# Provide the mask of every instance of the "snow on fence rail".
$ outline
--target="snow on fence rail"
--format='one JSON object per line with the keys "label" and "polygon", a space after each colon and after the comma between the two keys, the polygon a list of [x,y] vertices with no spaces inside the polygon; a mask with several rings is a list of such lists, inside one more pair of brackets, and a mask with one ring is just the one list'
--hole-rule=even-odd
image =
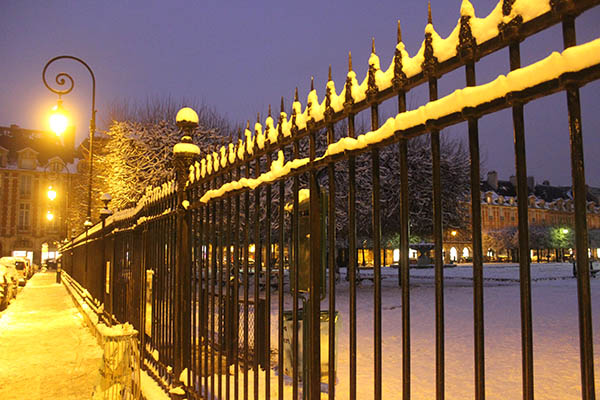
{"label": "snow on fence rail", "polygon": [[[373,45],[366,77],[359,83],[349,58],[349,71],[340,94],[330,77],[321,100],[313,86],[303,107],[296,94],[289,119],[283,107],[276,122],[272,116],[246,127],[239,140],[188,164],[176,162],[176,180],[148,189],[135,208],[120,211],[62,248],[69,273],[85,263],[85,272],[78,271],[81,282],[123,322],[131,322],[142,334],[139,348],[147,365],[170,388],[191,398],[232,396],[232,392],[270,398],[296,398],[304,390],[307,399],[330,398],[364,398],[364,387],[371,388],[374,399],[423,394],[411,372],[411,346],[409,253],[408,142],[417,136],[427,135],[431,147],[432,229],[435,306],[435,393],[441,399],[446,391],[443,236],[440,139],[441,129],[467,120],[469,133],[471,230],[469,238],[473,261],[473,391],[477,400],[485,398],[486,366],[485,355],[478,118],[511,106],[513,125],[517,176],[517,198],[527,198],[524,114],[523,103],[561,91],[566,92],[573,164],[573,194],[576,241],[581,383],[578,390],[584,400],[594,399],[594,380],[586,212],[579,87],[600,77],[600,38],[578,45],[575,41],[575,20],[579,14],[600,4],[600,0],[501,0],[486,18],[478,18],[469,0],[463,0],[459,22],[447,38],[441,38],[434,29],[430,11],[424,41],[415,56],[407,55],[398,25],[398,43],[388,69],[382,70]],[[401,288],[402,344],[402,378],[397,387],[384,381],[382,341],[382,230],[400,237],[399,269],[395,270]],[[534,398],[533,346],[530,263],[525,255],[519,259],[519,288],[523,398]],[[563,25],[564,49],[528,66],[521,67],[519,41],[559,23]],[[339,284],[324,266],[334,267],[339,255],[347,267],[348,294],[343,357],[337,362],[336,291]],[[475,85],[475,67],[480,58],[508,47],[511,72],[485,84]],[[463,66],[466,71],[466,86],[438,99],[437,78]],[[398,143],[399,180],[380,182],[381,154]],[[372,287],[357,286],[358,247],[373,249]],[[400,205],[396,221],[382,221],[381,192],[391,186],[400,187],[394,199]],[[529,253],[528,202],[518,202],[519,255]],[[406,94],[420,85],[429,87],[430,102],[414,110],[406,111]],[[369,158],[370,185],[358,187],[357,156]],[[396,98],[399,113],[380,124],[378,105]],[[371,125],[367,133],[357,135],[355,115],[370,108]],[[371,294],[370,315],[357,315],[357,291]],[[358,367],[357,348],[363,353],[372,347],[371,365]],[[248,345],[250,336],[261,340],[262,357],[252,354]],[[373,325],[372,337],[359,336],[357,328],[367,320]],[[346,121],[347,136],[336,140],[335,125]],[[251,312],[259,323],[249,326],[250,302],[260,306]],[[359,192],[370,191],[370,199],[357,199]],[[342,188],[343,204],[336,200]],[[345,219],[337,221],[341,208]],[[304,359],[303,365],[288,361]]]}

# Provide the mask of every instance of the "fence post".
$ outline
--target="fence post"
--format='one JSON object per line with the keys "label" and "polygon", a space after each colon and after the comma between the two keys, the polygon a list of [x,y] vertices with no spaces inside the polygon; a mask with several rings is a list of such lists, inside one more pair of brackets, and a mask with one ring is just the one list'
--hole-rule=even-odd
{"label": "fence post", "polygon": [[198,116],[191,108],[183,108],[177,114],[176,118],[177,126],[185,132],[179,143],[174,146],[174,163],[176,175],[177,204],[176,215],[176,233],[177,239],[175,259],[174,328],[174,376],[177,380],[185,367],[189,366],[190,346],[190,263],[191,259],[190,255],[189,214],[187,210],[189,203],[186,190],[190,167],[200,153],[200,148],[192,143],[191,135],[198,125]]}

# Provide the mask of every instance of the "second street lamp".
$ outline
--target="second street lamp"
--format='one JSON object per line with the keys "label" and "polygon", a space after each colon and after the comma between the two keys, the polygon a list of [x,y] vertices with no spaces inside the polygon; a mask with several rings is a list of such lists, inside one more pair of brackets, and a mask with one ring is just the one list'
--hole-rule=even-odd
{"label": "second street lamp", "polygon": [[93,72],[89,65],[79,58],[68,55],[61,55],[53,58],[47,62],[43,69],[42,74],[43,83],[51,92],[55,93],[59,96],[57,105],[53,108],[53,113],[51,117],[51,126],[57,135],[62,134],[66,129],[68,122],[67,118],[62,107],[62,103],[61,96],[70,93],[74,86],[74,80],[70,75],[64,72],[58,73],[55,78],[56,83],[61,87],[65,86],[63,90],[53,88],[49,85],[46,79],[46,72],[49,66],[56,61],[64,59],[76,61],[84,66],[88,71],[92,79],[91,106],[91,114],[89,132],[89,180],[87,210],[87,221],[91,222],[92,181],[93,175],[93,142],[96,125],[95,94],[95,77]]}

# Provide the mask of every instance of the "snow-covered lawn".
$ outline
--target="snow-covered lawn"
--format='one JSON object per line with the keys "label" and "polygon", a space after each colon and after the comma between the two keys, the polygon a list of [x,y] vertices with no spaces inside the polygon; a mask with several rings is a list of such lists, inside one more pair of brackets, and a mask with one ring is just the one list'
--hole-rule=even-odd
{"label": "snow-covered lawn", "polygon": [[[540,399],[580,399],[580,380],[577,290],[571,264],[532,264],[532,290],[535,398]],[[499,265],[489,264],[484,270],[486,393],[488,399],[521,399],[521,362],[519,270],[517,265]],[[446,395],[447,399],[474,399],[473,383],[474,377],[472,269],[470,265],[445,269]],[[413,398],[422,399],[435,398],[435,310],[433,269],[422,270],[412,269],[411,274],[413,285],[411,289],[412,382]],[[382,293],[383,347],[383,392],[386,399],[399,398],[402,389],[401,368],[402,355],[401,314],[401,289],[395,286],[397,279],[393,271],[386,271]],[[358,354],[357,399],[372,399],[373,363],[373,286],[362,285],[357,295],[358,319]],[[337,300],[342,316],[338,358],[339,363],[337,393],[344,399],[348,391],[348,284],[339,287]],[[599,369],[600,330],[598,314],[600,307],[600,279],[592,279],[592,305],[594,320],[595,368]],[[596,374],[596,387],[600,387],[600,375]]]}
{"label": "snow-covered lawn", "polygon": [[[579,340],[576,281],[572,275],[572,264],[533,264],[531,269],[534,345],[534,379],[536,399],[581,399],[580,390]],[[486,399],[521,399],[521,357],[519,271],[517,264],[489,264],[484,268]],[[471,265],[463,265],[445,269],[445,289],[446,399],[474,399],[473,300]],[[433,269],[411,269],[411,333],[412,399],[435,399],[435,310]],[[383,368],[383,399],[400,399],[402,391],[402,375],[401,290],[397,285],[397,270],[385,267],[382,272]],[[364,400],[373,398],[374,357],[373,348],[373,284],[366,279],[357,288],[358,329],[357,362],[357,399]],[[343,280],[337,287],[337,308],[341,316],[338,347],[336,398],[347,399],[349,390],[349,284]],[[595,370],[600,371],[600,330],[598,313],[600,308],[600,279],[592,279],[592,305],[594,321]],[[275,351],[277,344],[277,295],[275,291],[271,317],[271,342]],[[277,370],[271,370],[271,398],[277,398]],[[291,380],[285,376],[285,399],[291,399]],[[260,391],[264,397],[264,372],[261,371]],[[596,388],[600,387],[600,375],[596,372]],[[291,309],[291,304],[286,298],[286,310]],[[327,302],[323,301],[322,309],[327,309]],[[363,277],[371,271],[361,271]],[[251,392],[253,379],[249,376]]]}
{"label": "snow-covered lawn", "polygon": [[6,400],[39,399],[82,399],[91,398],[92,391],[99,378],[98,370],[101,362],[102,352],[75,305],[63,286],[55,283],[55,273],[37,273],[27,284],[18,296],[0,316],[0,399]]}

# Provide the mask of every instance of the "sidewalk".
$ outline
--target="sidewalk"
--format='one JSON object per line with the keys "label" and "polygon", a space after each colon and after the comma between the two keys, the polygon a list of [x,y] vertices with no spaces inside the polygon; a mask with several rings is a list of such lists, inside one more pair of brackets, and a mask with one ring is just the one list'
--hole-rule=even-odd
{"label": "sidewalk", "polygon": [[64,287],[55,283],[55,273],[36,273],[6,310],[0,313],[0,399],[6,400],[37,399],[90,399],[94,385],[98,382],[102,351],[96,340],[85,324],[81,315]]}

